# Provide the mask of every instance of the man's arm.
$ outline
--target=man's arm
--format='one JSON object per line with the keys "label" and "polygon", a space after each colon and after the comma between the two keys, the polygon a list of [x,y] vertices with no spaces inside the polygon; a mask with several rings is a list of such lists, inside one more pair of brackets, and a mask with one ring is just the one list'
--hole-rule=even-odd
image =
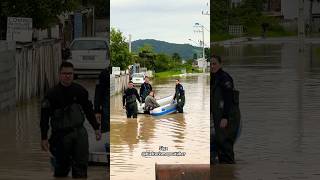
{"label": "man's arm", "polygon": [[102,91],[101,84],[97,84],[95,89],[94,104],[94,109],[95,113],[102,113],[102,101],[103,99],[101,89]]}
{"label": "man's arm", "polygon": [[122,99],[123,106],[125,106],[126,92],[127,91],[124,91]]}
{"label": "man's arm", "polygon": [[141,102],[141,101],[137,90],[135,90],[135,94],[139,102],[140,104]]}
{"label": "man's arm", "polygon": [[40,122],[41,136],[41,140],[47,140],[48,138],[49,123],[50,115],[50,103],[47,97],[46,97],[42,100],[41,107],[41,117]]}
{"label": "man's arm", "polygon": [[179,92],[180,96],[183,96],[184,94],[184,90],[182,85],[180,84],[179,88]]}
{"label": "man's arm", "polygon": [[99,124],[96,119],[93,109],[93,107],[92,103],[88,98],[88,93],[85,89],[84,97],[83,98],[82,107],[87,119],[93,128],[94,130],[98,130],[99,128]]}
{"label": "man's arm", "polygon": [[229,115],[231,110],[233,97],[233,83],[232,79],[228,78],[227,78],[222,81],[222,90],[223,88],[222,94],[224,102],[223,111],[223,113],[222,118],[229,119]]}
{"label": "man's arm", "polygon": [[140,91],[139,90],[140,94],[141,97],[144,91],[144,84],[145,83],[141,84]]}

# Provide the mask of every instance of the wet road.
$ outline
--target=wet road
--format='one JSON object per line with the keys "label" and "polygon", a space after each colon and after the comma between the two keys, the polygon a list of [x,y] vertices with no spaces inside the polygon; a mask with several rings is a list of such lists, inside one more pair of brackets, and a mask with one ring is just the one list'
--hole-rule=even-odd
{"label": "wet road", "polygon": [[[41,150],[40,145],[40,137],[39,120],[40,108],[39,99],[36,98],[17,107],[16,109],[9,112],[1,112],[0,121],[0,180],[48,180],[53,179],[52,174],[51,167],[49,163],[49,155]],[[88,180],[104,180],[108,179],[109,175],[107,172],[106,167],[102,166],[90,166],[88,172]],[[92,79],[88,80],[80,80],[80,83],[88,87],[91,97],[93,96],[95,80]],[[71,178],[63,178],[65,179],[72,179]]]}
{"label": "wet road", "polygon": [[[181,82],[185,89],[186,93],[186,102],[183,114],[173,114],[159,117],[155,117],[148,115],[138,115],[138,119],[127,119],[124,110],[122,110],[122,96],[118,95],[111,98],[111,163],[110,174],[112,180],[122,180],[155,179],[155,163],[164,164],[174,164],[178,163],[187,164],[209,164],[209,141],[209,108],[210,96],[209,83],[209,75],[200,75],[191,77],[181,78]],[[153,82],[152,83],[156,98],[163,97],[174,94],[175,82],[175,78]],[[167,152],[185,152],[186,156],[174,157],[142,157],[141,153],[147,151],[159,152],[159,146],[168,147]]]}
{"label": "wet road", "polygon": [[235,147],[237,165],[216,165],[214,169],[215,173],[214,179],[243,180],[268,179],[320,179],[320,130],[320,65],[319,46],[316,45],[308,46],[303,54],[298,54],[298,44],[260,45],[256,45],[243,45],[224,47],[226,48],[216,47],[216,50],[221,53],[225,60],[225,69],[233,76],[236,86],[240,91],[240,106],[242,114],[243,126],[241,137],[237,142]]}

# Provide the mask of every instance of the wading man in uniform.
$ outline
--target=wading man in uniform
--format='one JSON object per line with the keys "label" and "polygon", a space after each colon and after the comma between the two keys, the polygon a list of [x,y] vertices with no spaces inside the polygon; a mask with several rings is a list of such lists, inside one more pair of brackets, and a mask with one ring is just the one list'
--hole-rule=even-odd
{"label": "wading man in uniform", "polygon": [[173,100],[177,99],[177,110],[179,113],[183,113],[183,109],[185,102],[185,93],[183,87],[180,83],[180,81],[181,80],[177,79],[176,80],[175,94]]}
{"label": "wading man in uniform", "polygon": [[233,148],[237,134],[240,118],[240,112],[238,106],[238,91],[234,90],[234,86],[232,77],[226,72],[222,70],[221,65],[221,57],[213,55],[211,58],[211,96],[212,96],[210,108],[211,108],[211,128],[214,127],[215,130],[211,129],[211,164],[214,164],[216,156],[218,156],[219,163],[226,164],[231,164],[235,163],[234,154]]}
{"label": "wading man in uniform", "polygon": [[127,118],[132,118],[130,117],[137,118],[138,108],[136,100],[138,100],[141,104],[141,101],[139,97],[139,95],[137,91],[133,86],[133,82],[129,80],[128,87],[124,92],[123,99],[123,108],[126,109],[127,113]]}
{"label": "wading man in uniform", "polygon": [[[88,93],[86,89],[80,85],[73,82],[73,65],[68,62],[63,62],[60,67],[60,83],[48,91],[42,102],[41,109],[41,118],[40,122],[41,132],[41,146],[44,151],[50,151],[55,158],[54,177],[67,177],[71,166],[72,168],[72,178],[87,178],[88,157],[89,155],[88,134],[83,124],[86,117],[95,131],[97,140],[100,140],[101,136],[99,129],[99,124],[96,119],[95,116],[92,103],[88,99]],[[49,120],[51,127],[51,136],[49,142],[47,137],[49,126]]]}
{"label": "wading man in uniform", "polygon": [[140,94],[142,103],[146,102],[145,101],[145,99],[149,94],[151,90],[152,92],[152,87],[150,83],[149,84],[149,79],[146,75],[145,80],[146,81],[142,84],[141,85],[140,90]]}

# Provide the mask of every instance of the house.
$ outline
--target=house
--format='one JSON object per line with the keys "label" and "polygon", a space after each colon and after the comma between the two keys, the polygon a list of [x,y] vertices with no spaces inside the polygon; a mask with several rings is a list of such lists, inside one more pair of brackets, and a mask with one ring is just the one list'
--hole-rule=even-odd
{"label": "house", "polygon": [[203,69],[204,72],[209,66],[210,68],[210,63],[206,60],[208,59],[200,58],[199,58],[195,61],[197,61],[197,65],[199,69]]}

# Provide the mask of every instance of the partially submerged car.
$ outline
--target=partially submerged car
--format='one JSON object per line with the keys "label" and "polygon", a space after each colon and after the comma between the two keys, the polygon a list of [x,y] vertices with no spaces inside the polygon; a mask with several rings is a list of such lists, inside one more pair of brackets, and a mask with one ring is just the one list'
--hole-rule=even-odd
{"label": "partially submerged car", "polygon": [[108,42],[106,38],[98,37],[84,37],[80,38],[75,38],[70,45],[70,55],[67,61],[71,62],[74,66],[74,72],[76,75],[99,74],[104,68],[108,67],[110,63],[109,54],[109,46]]}

